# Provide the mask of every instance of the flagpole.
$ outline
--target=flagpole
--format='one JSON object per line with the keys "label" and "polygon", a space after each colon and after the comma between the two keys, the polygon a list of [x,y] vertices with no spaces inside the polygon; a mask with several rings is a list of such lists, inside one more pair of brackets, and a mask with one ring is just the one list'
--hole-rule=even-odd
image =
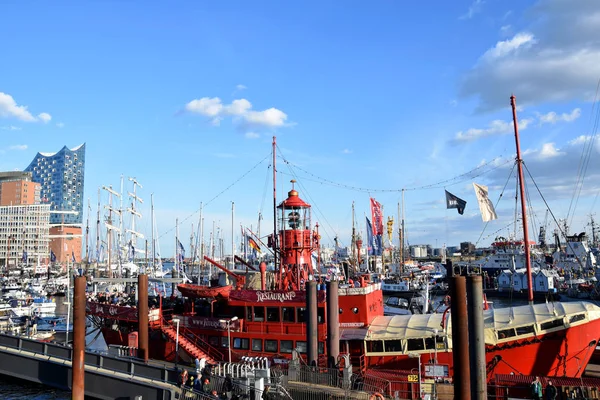
{"label": "flagpole", "polygon": [[231,213],[232,213],[231,218],[231,248],[232,252],[231,261],[231,269],[232,271],[235,267],[235,260],[234,262],[235,255],[234,234],[234,221],[235,205],[233,201],[230,203],[232,204]]}
{"label": "flagpole", "polygon": [[372,249],[372,234],[370,238],[368,232],[368,225],[367,227],[366,222],[367,216],[366,218],[366,213],[364,213],[365,223],[366,234],[368,242],[367,246],[366,259],[366,272],[369,273],[370,271],[370,266],[369,249],[370,245]]}
{"label": "flagpole", "polygon": [[400,242],[401,252],[401,259],[400,274],[404,273],[405,255],[404,256],[405,230],[405,203],[404,196],[405,190],[403,187],[402,192],[402,206],[401,227],[401,238]]}

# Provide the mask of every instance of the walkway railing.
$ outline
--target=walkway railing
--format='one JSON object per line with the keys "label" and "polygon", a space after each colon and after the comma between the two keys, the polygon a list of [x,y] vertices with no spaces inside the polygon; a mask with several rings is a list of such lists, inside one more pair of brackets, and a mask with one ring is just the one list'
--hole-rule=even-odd
{"label": "walkway railing", "polygon": [[[165,365],[157,365],[147,364],[140,360],[130,358],[124,359],[118,357],[87,351],[85,355],[85,364],[88,366],[99,368],[109,371],[123,373],[166,383],[177,384],[178,380],[178,371]],[[42,342],[12,335],[0,334],[0,346],[4,346],[12,349],[19,350],[62,360],[71,361],[73,349],[70,347],[55,343]]]}
{"label": "walkway railing", "polygon": [[[206,354],[210,358],[214,361],[219,362],[225,360],[224,354],[219,350],[205,341],[200,337],[196,333],[190,329],[180,324],[179,327],[179,334],[182,335],[195,346]],[[165,324],[173,329],[177,330],[176,325],[172,323],[172,321],[163,320],[163,324]]]}

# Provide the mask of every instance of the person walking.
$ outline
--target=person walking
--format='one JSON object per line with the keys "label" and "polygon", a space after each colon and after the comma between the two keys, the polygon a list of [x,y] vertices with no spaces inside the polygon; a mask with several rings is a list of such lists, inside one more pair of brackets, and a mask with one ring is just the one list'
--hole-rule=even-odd
{"label": "person walking", "polygon": [[557,396],[557,388],[553,385],[551,381],[548,381],[547,385],[545,389],[545,394],[546,400],[555,400]]}
{"label": "person walking", "polygon": [[542,398],[542,386],[538,376],[537,378],[537,375],[531,385],[531,387],[532,399],[537,400],[541,400]]}

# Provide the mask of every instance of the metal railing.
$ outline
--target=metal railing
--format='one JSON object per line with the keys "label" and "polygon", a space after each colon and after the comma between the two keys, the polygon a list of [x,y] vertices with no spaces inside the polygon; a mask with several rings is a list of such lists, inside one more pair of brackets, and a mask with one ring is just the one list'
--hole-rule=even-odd
{"label": "metal railing", "polygon": [[[210,358],[215,361],[221,361],[225,359],[223,353],[219,350],[205,341],[188,328],[180,324],[179,327],[179,334],[183,336],[187,340],[203,352]],[[163,319],[163,323],[161,326],[165,325],[171,328],[177,333],[177,329],[172,322],[165,319]]]}
{"label": "metal railing", "polygon": [[[171,384],[176,384],[178,376],[177,371],[165,365],[160,366],[147,364],[132,357],[122,358],[115,356],[86,351],[85,358],[85,365],[98,368],[108,371],[116,372]],[[34,340],[12,335],[0,334],[0,346],[44,356],[67,361],[72,361],[73,350],[71,347],[56,343],[41,342]]]}

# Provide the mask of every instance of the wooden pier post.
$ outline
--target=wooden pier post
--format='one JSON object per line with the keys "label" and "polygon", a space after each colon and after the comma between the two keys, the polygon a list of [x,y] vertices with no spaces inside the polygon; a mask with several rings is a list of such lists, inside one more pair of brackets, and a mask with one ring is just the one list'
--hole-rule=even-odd
{"label": "wooden pier post", "polygon": [[85,347],[86,325],[86,276],[77,276],[74,281],[73,322],[72,381],[72,400],[84,400],[85,392],[85,381],[84,377],[85,372],[84,368],[85,364]]}
{"label": "wooden pier post", "polygon": [[470,383],[469,352],[468,317],[467,309],[466,280],[465,276],[453,276],[451,279],[451,315],[452,331],[453,353],[453,370],[454,398],[458,400],[471,400]]}
{"label": "wooden pier post", "polygon": [[307,358],[309,366],[316,365],[318,358],[318,330],[317,311],[318,307],[317,298],[317,285],[315,281],[308,281],[306,284],[306,310],[305,314],[306,318],[307,336]]}
{"label": "wooden pier post", "polygon": [[138,286],[137,290],[138,300],[138,357],[147,362],[149,358],[149,320],[148,297],[148,275],[144,274],[138,274]]}

